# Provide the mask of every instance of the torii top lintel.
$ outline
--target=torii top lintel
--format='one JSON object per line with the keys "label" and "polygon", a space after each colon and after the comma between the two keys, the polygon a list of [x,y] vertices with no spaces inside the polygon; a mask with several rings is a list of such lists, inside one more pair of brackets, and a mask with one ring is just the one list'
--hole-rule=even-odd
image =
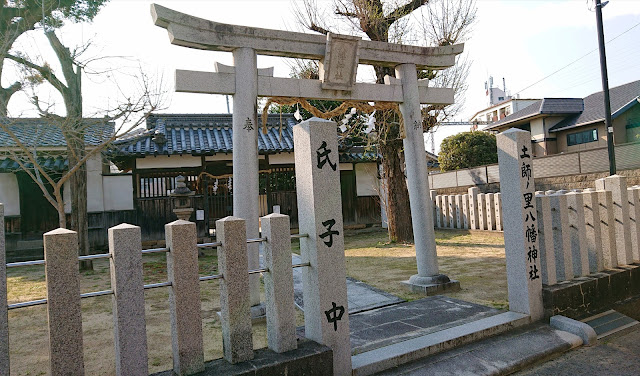
{"label": "torii top lintel", "polygon": [[[324,59],[327,41],[326,36],[322,35],[249,27],[219,23],[178,12],[154,3],[150,7],[154,24],[167,29],[172,44],[204,50],[229,51],[242,47],[252,48],[259,54],[266,55],[320,60]],[[455,56],[463,52],[464,44],[436,47],[425,47],[361,40],[359,52],[359,63],[394,67],[400,64],[410,63],[415,64],[418,69],[443,69],[455,65]]]}

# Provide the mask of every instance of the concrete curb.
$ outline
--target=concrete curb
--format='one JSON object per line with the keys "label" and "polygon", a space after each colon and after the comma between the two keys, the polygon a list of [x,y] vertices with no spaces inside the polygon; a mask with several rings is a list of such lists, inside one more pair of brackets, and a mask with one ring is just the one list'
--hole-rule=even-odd
{"label": "concrete curb", "polygon": [[523,369],[534,364],[554,358],[567,351],[582,345],[582,338],[567,332],[556,330],[545,324],[534,324],[524,328],[490,338],[465,346],[388,370],[378,375],[481,375],[485,376],[506,375]]}
{"label": "concrete curb", "polygon": [[567,317],[559,315],[557,315],[550,318],[550,326],[561,331],[565,331],[580,337],[582,339],[584,346],[592,346],[598,343],[596,331],[586,323],[571,319]]}

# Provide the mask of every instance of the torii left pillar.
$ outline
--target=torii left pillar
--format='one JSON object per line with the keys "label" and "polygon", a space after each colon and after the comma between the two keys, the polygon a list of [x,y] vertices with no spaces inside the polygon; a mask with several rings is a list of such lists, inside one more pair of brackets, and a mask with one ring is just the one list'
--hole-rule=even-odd
{"label": "torii left pillar", "polygon": [[[242,47],[233,50],[233,57],[235,69],[235,92],[233,96],[233,115],[232,119],[233,141],[233,215],[245,220],[248,239],[259,238],[259,171],[258,167],[257,114],[258,79],[257,58],[255,50],[251,48]],[[257,308],[260,304],[260,283],[258,274],[251,274],[250,279],[250,293],[251,305]],[[250,270],[259,269],[259,246],[257,242],[247,244],[248,264]],[[263,316],[252,308],[252,316]]]}

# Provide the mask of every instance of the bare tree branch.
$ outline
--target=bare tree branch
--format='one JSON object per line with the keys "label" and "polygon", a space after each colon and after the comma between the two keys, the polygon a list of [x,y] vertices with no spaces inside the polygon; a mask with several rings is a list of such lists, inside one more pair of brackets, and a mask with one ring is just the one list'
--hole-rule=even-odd
{"label": "bare tree branch", "polygon": [[63,91],[68,90],[66,86],[63,82],[59,80],[48,65],[41,66],[34,63],[26,59],[19,56],[11,55],[6,55],[5,57],[38,72],[48,81],[59,91]]}
{"label": "bare tree branch", "polygon": [[390,12],[385,18],[385,19],[388,24],[392,24],[401,18],[406,16],[410,14],[417,9],[423,5],[429,2],[429,0],[413,0],[408,3],[404,5],[398,7]]}
{"label": "bare tree branch", "polygon": [[[30,170],[23,162],[14,152],[10,150],[9,153],[14,161],[16,161],[22,170],[26,172],[31,178],[40,188],[42,191],[44,196],[47,200],[52,206],[57,207],[57,203],[55,199],[51,196],[46,187],[40,178],[34,175]],[[35,169],[36,165],[37,167],[37,162],[34,166],[34,170],[39,171]],[[48,178],[48,173],[43,175]]]}

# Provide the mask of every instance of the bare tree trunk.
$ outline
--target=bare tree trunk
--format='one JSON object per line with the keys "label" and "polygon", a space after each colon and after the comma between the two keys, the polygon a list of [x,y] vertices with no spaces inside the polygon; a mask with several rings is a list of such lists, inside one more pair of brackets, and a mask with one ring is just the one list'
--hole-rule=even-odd
{"label": "bare tree trunk", "polygon": [[[21,85],[19,83],[15,83],[8,88],[0,88],[0,116],[7,117],[7,110],[9,101],[12,95],[20,89]],[[1,69],[0,72],[1,75]]]}
{"label": "bare tree trunk", "polygon": [[[69,178],[71,195],[71,218],[70,225],[71,229],[78,232],[79,255],[89,255],[88,226],[87,203],[87,173],[86,164],[81,162],[85,154],[85,149],[83,111],[83,102],[81,84],[82,69],[74,60],[70,50],[61,43],[54,31],[47,31],[46,35],[51,46],[58,58],[67,84],[66,86],[51,77],[46,77],[62,95],[67,113],[64,122],[63,129],[67,130],[65,136],[67,144],[67,151],[70,169],[79,164],[79,168]],[[90,260],[80,262],[80,270],[92,270],[93,266]]]}
{"label": "bare tree trunk", "polygon": [[66,228],[67,226],[66,216],[64,206],[64,202],[62,194],[61,195],[62,186],[60,186],[58,190],[58,187],[54,187],[54,195],[56,202],[55,208],[56,208],[58,214],[59,226],[61,228]]}
{"label": "bare tree trunk", "polygon": [[[72,230],[77,231],[78,235],[79,255],[88,255],[90,250],[88,235],[87,191],[87,174],[86,163],[78,163],[83,158],[85,153],[83,136],[82,131],[78,137],[73,137],[74,142],[69,143],[70,148],[69,153],[69,165],[74,166],[79,164],[79,168],[72,174],[69,180],[71,191],[71,217],[70,226]],[[80,262],[80,270],[93,270],[92,261],[86,260]]]}
{"label": "bare tree trunk", "polygon": [[[86,164],[81,162],[85,154],[85,125],[83,119],[83,102],[81,84],[81,77],[82,71],[80,66],[76,64],[69,49],[63,45],[53,31],[47,31],[46,35],[52,48],[58,57],[67,85],[58,84],[57,87],[63,97],[67,113],[63,127],[67,130],[66,138],[69,167],[80,166],[69,178],[71,195],[71,229],[78,232],[79,255],[88,255],[90,250],[88,236],[87,189],[87,173]],[[90,260],[80,262],[80,270],[92,270],[93,266]]]}
{"label": "bare tree trunk", "polygon": [[389,236],[390,240],[403,243],[413,243],[413,238],[412,221],[408,191],[402,165],[403,160],[400,155],[400,151],[402,147],[402,140],[392,140],[385,143],[380,143],[379,150],[382,155],[382,161],[384,176],[387,180],[387,212]]}

